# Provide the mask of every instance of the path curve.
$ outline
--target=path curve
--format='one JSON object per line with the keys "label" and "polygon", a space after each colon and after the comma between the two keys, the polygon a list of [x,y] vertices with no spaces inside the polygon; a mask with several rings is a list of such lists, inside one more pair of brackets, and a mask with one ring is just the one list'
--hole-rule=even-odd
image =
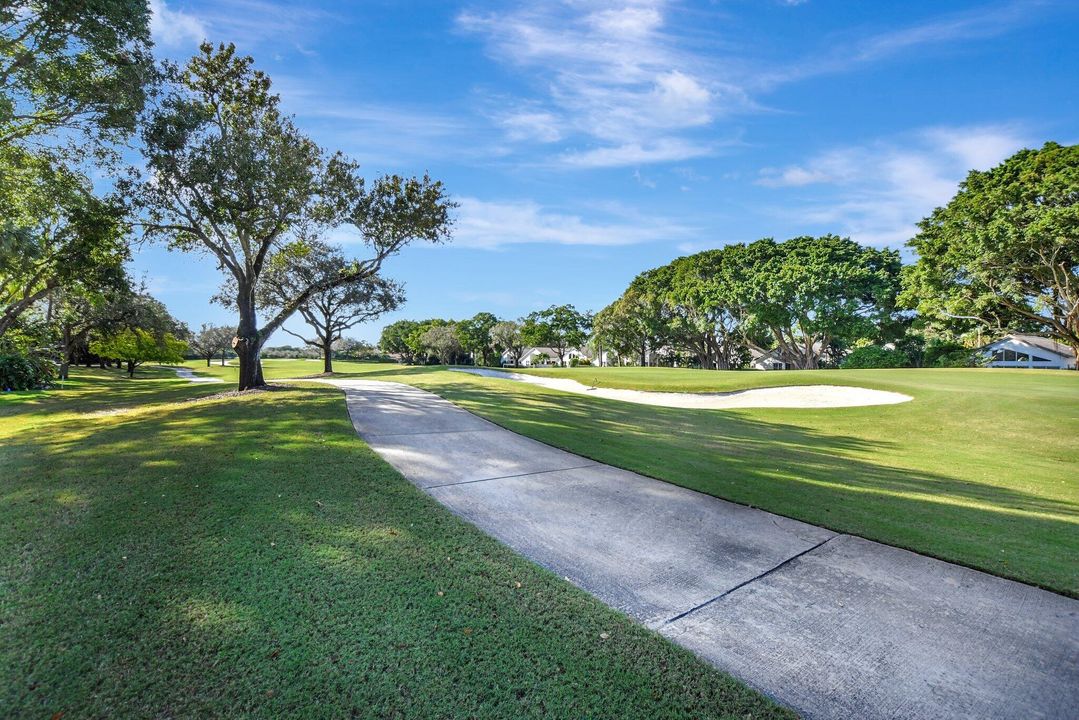
{"label": "path curve", "polygon": [[343,389],[353,426],[370,447],[423,491],[503,543],[715,665],[811,718],[1072,718],[1079,703],[1079,601],[991,575],[715,498],[565,452],[506,430],[431,393],[400,383],[355,379],[317,379]]}
{"label": "path curve", "polygon": [[590,387],[571,379],[538,376],[481,368],[449,368],[454,371],[495,378],[528,383],[566,392],[647,405],[689,409],[780,408],[834,408],[897,404],[911,401],[913,397],[900,393],[848,386],[826,385],[804,385],[758,388],[719,393],[695,393],[659,392],[609,388]]}
{"label": "path curve", "polygon": [[195,374],[191,369],[183,367],[174,367],[172,368],[179,378],[188,380],[189,382],[201,384],[204,383],[208,384],[225,382],[220,378],[212,376],[200,375]]}

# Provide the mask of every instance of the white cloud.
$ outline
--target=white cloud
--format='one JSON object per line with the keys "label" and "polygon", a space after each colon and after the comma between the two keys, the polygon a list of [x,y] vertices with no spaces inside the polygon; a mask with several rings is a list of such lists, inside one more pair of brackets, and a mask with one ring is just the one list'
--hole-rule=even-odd
{"label": "white cloud", "polygon": [[804,201],[788,203],[786,210],[801,219],[849,235],[861,242],[874,245],[899,244],[913,236],[916,222],[937,207],[947,203],[968,171],[989,169],[1029,142],[1022,132],[1011,126],[976,126],[926,129],[906,137],[824,152],[799,165],[762,169],[758,184],[776,188],[804,188],[815,193]]}
{"label": "white cloud", "polygon": [[587,221],[579,215],[550,210],[532,201],[486,201],[468,197],[459,199],[458,219],[454,229],[452,246],[488,249],[497,249],[509,245],[531,243],[574,245],[616,246],[682,238],[692,233],[692,229],[668,219],[643,217],[626,210],[606,221]]}
{"label": "white cloud", "polygon": [[832,40],[838,46],[830,52],[810,56],[785,67],[762,72],[747,80],[746,84],[757,89],[765,89],[781,84],[824,74],[848,71],[859,65],[883,60],[917,49],[935,45],[953,49],[961,42],[995,37],[1011,31],[1036,17],[1036,9],[1044,3],[1021,0],[1015,1],[993,7],[978,7],[971,10],[937,16],[923,23],[842,41]]}
{"label": "white cloud", "polygon": [[616,146],[607,146],[585,151],[563,153],[559,158],[560,162],[568,166],[584,168],[616,167],[685,160],[711,154],[714,150],[712,146],[676,138],[661,138],[655,142],[645,145],[634,143]]}
{"label": "white cloud", "polygon": [[313,35],[328,25],[331,15],[319,9],[302,7],[295,4],[268,0],[221,0],[203,5],[197,15],[178,6],[179,1],[170,4],[163,0],[150,0],[152,37],[160,49],[193,51],[195,45],[205,39],[215,42],[234,42],[242,52],[249,53],[263,46],[272,44],[274,52],[288,47],[301,55],[310,56],[315,54],[308,46]]}
{"label": "white cloud", "polygon": [[568,0],[534,4],[510,12],[464,13],[457,18],[460,29],[485,37],[492,56],[528,73],[541,92],[538,98],[509,103],[520,106],[500,118],[510,140],[530,139],[545,142],[577,138],[599,146],[590,151],[560,153],[554,160],[576,167],[599,167],[669,161],[710,154],[712,146],[686,138],[684,132],[707,128],[722,114],[748,106],[746,95],[732,83],[719,80],[712,61],[683,49],[667,27],[667,4],[661,0],[631,0],[585,3]]}
{"label": "white cloud", "polygon": [[514,141],[531,140],[547,143],[556,142],[562,138],[562,132],[559,119],[555,114],[547,111],[531,109],[520,109],[505,113],[495,119],[505,130],[509,139]]}
{"label": "white cloud", "polygon": [[169,8],[163,0],[150,0],[151,20],[151,34],[156,45],[171,48],[189,48],[196,45],[209,36],[201,20],[197,17],[179,10]]}
{"label": "white cloud", "polygon": [[639,168],[634,170],[633,177],[639,185],[650,189],[654,189],[658,186],[655,181],[643,175]]}

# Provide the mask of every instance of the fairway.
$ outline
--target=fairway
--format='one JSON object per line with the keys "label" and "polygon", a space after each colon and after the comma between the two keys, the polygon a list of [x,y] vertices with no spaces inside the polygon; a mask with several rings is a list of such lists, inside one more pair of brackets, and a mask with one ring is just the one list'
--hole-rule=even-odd
{"label": "fairway", "polygon": [[[648,407],[566,394],[537,387],[428,368],[342,363],[341,371],[410,383],[433,391],[505,427],[575,453],[710,494],[844,532],[898,546],[1079,597],[1079,447],[1079,374],[1066,372],[969,369],[749,372],[717,372],[655,368],[578,368],[538,371],[611,387],[706,392],[785,384],[832,383],[906,393],[915,401],[895,406],[809,410],[775,409],[708,411]],[[270,378],[300,374],[312,363],[287,361],[266,363]],[[213,373],[235,378],[235,368],[217,368]]]}
{"label": "fairway", "polygon": [[131,381],[116,371],[80,370],[63,390],[0,395],[0,546],[8,549],[0,559],[0,702],[5,717],[516,717],[544,715],[555,717],[790,717],[788,712],[553,575],[536,567],[443,509],[375,456],[353,431],[340,392],[320,386],[201,399],[227,388],[186,383],[166,368],[147,368]]}

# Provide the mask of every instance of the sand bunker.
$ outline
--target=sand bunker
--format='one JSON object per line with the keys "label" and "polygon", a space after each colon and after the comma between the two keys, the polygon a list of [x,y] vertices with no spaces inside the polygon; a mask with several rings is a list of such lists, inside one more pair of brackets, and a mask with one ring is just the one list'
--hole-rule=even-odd
{"label": "sand bunker", "polygon": [[897,404],[910,401],[912,397],[898,393],[847,386],[825,385],[809,385],[760,388],[721,393],[692,393],[658,392],[605,388],[592,388],[570,379],[537,376],[479,368],[451,368],[455,371],[488,377],[524,382],[566,392],[647,405],[692,409],[771,408],[831,408]]}

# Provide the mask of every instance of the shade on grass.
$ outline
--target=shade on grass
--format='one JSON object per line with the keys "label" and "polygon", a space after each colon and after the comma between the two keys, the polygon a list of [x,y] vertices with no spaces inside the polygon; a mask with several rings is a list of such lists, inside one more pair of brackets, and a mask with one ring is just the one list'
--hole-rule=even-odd
{"label": "shade on grass", "polygon": [[[831,409],[790,409],[688,410],[653,407],[557,392],[536,386],[428,368],[408,368],[354,363],[340,368],[373,379],[396,380],[427,388],[505,427],[575,453],[730,500],[934,556],[1079,597],[1079,373],[1063,371],[964,369],[840,370],[765,372],[723,372],[658,368],[576,368],[535,370],[595,385],[651,390],[707,392],[786,384],[842,384],[906,393],[915,401],[898,405]],[[270,376],[296,375],[304,367],[268,364]]]}
{"label": "shade on grass", "polygon": [[0,677],[0,707],[5,717],[252,717],[786,717],[788,713],[460,521],[410,485],[355,437],[338,390],[305,388],[192,401],[224,389],[171,379],[169,371],[148,370],[134,382],[104,371],[83,371],[63,393],[7,395],[0,404]]}
{"label": "shade on grass", "polygon": [[[721,411],[660,408],[562,393],[531,385],[450,373],[416,373],[404,377],[506,427],[572,452],[734,501],[963,564],[1079,597],[1079,390],[1079,374],[1061,371],[947,370],[809,371],[805,373],[726,373],[649,369],[653,389],[723,389],[758,378],[766,384],[786,375],[793,384],[813,380],[907,393],[915,401],[898,405],[829,409],[746,409]],[[581,369],[603,379],[602,369]],[[618,382],[621,375],[615,369],[607,381]]]}

